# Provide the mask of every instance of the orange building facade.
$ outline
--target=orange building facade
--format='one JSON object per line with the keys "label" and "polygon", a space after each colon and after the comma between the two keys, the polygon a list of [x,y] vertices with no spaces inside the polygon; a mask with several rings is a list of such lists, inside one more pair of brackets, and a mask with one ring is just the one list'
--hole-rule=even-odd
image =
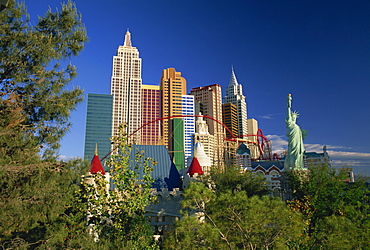
{"label": "orange building facade", "polygon": [[[181,72],[177,72],[174,68],[168,68],[163,70],[160,84],[160,88],[162,92],[161,104],[162,106],[162,117],[167,117],[175,115],[182,115],[182,96],[186,94],[186,79],[181,76]],[[161,133],[164,146],[165,144],[168,148],[169,143],[169,139],[172,135],[170,130],[169,132],[169,119],[162,120]]]}

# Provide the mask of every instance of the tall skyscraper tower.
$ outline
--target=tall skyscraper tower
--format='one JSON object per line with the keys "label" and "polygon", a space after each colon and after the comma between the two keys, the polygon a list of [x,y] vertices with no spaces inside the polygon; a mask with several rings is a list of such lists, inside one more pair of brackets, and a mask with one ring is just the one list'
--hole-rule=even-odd
{"label": "tall skyscraper tower", "polygon": [[[116,54],[113,58],[113,67],[111,83],[111,93],[113,97],[112,135],[117,135],[119,124],[123,123],[127,125],[126,133],[129,135],[138,129],[141,125],[141,87],[142,83],[141,72],[141,58],[139,58],[139,52],[137,48],[132,46],[131,39],[131,35],[129,31],[127,31],[125,37],[124,44],[123,46],[119,46]],[[140,142],[140,131],[131,137],[134,143],[138,143]]]}
{"label": "tall skyscraper tower", "polygon": [[[208,116],[212,117],[222,123],[223,122],[222,115],[222,93],[221,86],[217,84],[209,85],[209,86],[193,88],[189,94],[194,95],[194,99],[196,103],[196,105],[200,107],[195,110],[202,110],[202,114]],[[214,151],[212,160],[214,165],[223,165],[223,145],[225,136],[225,132],[223,126],[219,123],[210,119],[206,119],[209,127],[209,133],[215,137]]]}
{"label": "tall skyscraper tower", "polygon": [[161,95],[160,86],[154,85],[146,85],[142,84],[142,125],[148,124],[141,129],[141,145],[158,145],[161,140],[161,134],[160,121],[149,123],[161,117]]}
{"label": "tall skyscraper tower", "polygon": [[242,87],[242,85],[238,83],[234,71],[233,67],[230,79],[229,84],[226,90],[226,95],[224,99],[224,103],[231,103],[235,105],[237,109],[238,125],[238,134],[239,136],[244,135],[244,139],[246,139],[246,135],[248,134],[247,119],[247,111],[246,98],[243,94]]}
{"label": "tall skyscraper tower", "polygon": [[[162,76],[160,86],[162,93],[162,117],[167,117],[175,115],[182,115],[182,96],[186,94],[186,79],[183,77],[181,77],[181,72],[177,72],[174,68],[163,69]],[[169,120],[167,119],[162,121],[162,136],[163,144],[168,147],[169,143],[169,139],[171,136],[172,131],[169,130]]]}
{"label": "tall skyscraper tower", "polygon": [[193,117],[183,117],[184,123],[184,131],[185,153],[185,165],[189,164],[188,163],[188,159],[189,161],[193,155],[193,137],[195,132],[194,101],[194,96],[192,95],[183,95],[182,100],[182,114],[185,115],[190,115]]}
{"label": "tall skyscraper tower", "polygon": [[90,94],[89,92],[87,102],[86,127],[85,137],[84,154],[84,158],[91,159],[94,155],[96,143],[98,143],[99,151],[99,158],[102,158],[111,151],[111,143],[110,138],[112,134],[112,116],[113,96],[104,94]]}

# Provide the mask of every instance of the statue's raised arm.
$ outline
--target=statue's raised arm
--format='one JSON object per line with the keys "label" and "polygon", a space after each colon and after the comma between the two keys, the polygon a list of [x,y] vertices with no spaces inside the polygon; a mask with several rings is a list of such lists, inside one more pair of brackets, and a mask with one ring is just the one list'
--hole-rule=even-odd
{"label": "statue's raised arm", "polygon": [[287,99],[287,106],[286,129],[286,135],[288,138],[288,150],[284,165],[285,165],[286,170],[299,170],[304,169],[303,157],[304,151],[303,136],[300,127],[296,124],[296,120],[298,116],[298,112],[292,112],[291,110],[292,102],[292,98],[291,94],[288,94]]}
{"label": "statue's raised arm", "polygon": [[291,121],[292,120],[292,116],[291,107],[292,98],[291,94],[288,94],[287,99],[287,121]]}

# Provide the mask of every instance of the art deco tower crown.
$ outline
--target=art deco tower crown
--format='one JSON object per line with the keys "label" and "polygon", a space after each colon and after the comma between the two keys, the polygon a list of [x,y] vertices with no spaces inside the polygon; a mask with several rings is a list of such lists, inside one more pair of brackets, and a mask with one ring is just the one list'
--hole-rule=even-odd
{"label": "art deco tower crown", "polygon": [[231,103],[235,105],[237,110],[238,118],[238,134],[239,136],[248,134],[247,125],[247,111],[246,98],[243,94],[242,85],[238,83],[233,67],[232,66],[232,70],[230,79],[229,84],[226,90],[226,95],[224,98],[224,103]]}
{"label": "art deco tower crown", "polygon": [[[126,133],[130,134],[137,130],[141,125],[141,87],[142,83],[141,72],[141,58],[139,58],[139,52],[137,48],[132,46],[131,39],[131,34],[128,30],[125,35],[124,45],[118,47],[116,55],[113,58],[113,66],[111,82],[111,93],[113,96],[113,110],[112,131],[112,135],[116,135],[118,131],[117,128],[122,123],[127,125]],[[135,142],[140,143],[140,134],[137,133],[132,137]]]}

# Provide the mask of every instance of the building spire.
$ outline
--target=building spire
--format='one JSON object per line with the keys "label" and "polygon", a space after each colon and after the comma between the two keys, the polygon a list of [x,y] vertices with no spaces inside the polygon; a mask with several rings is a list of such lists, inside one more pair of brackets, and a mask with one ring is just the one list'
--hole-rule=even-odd
{"label": "building spire", "polygon": [[129,30],[128,28],[125,35],[124,46],[127,47],[132,47],[131,40],[131,32],[130,34]]}
{"label": "building spire", "polygon": [[229,83],[229,85],[238,85],[238,82],[235,75],[233,66],[231,67],[232,69],[232,71]]}

